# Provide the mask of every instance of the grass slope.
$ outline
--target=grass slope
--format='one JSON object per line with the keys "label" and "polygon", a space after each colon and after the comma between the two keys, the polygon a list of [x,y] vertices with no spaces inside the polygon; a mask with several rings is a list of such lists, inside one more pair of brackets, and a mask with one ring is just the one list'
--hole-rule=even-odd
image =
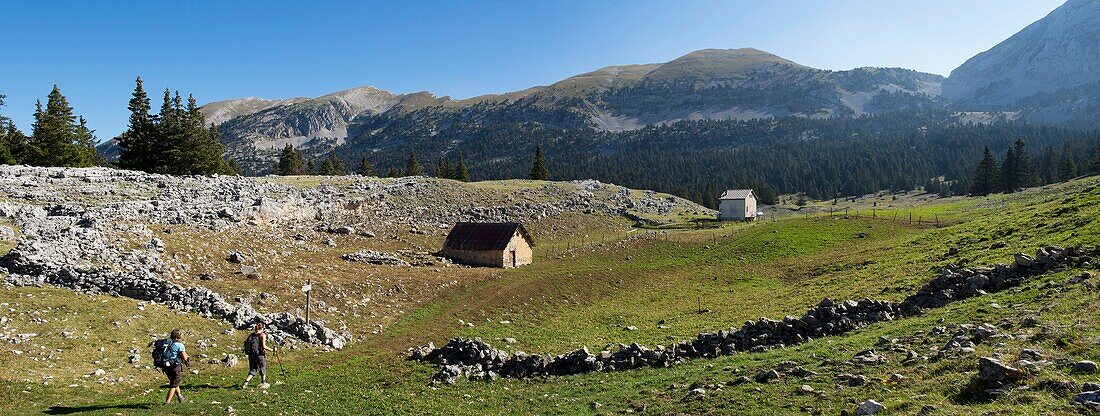
{"label": "grass slope", "polygon": [[[224,412],[229,405],[240,413],[345,414],[563,414],[623,413],[662,414],[835,414],[869,398],[885,403],[892,414],[910,414],[932,405],[938,414],[1053,414],[1074,412],[1067,399],[1045,387],[1053,380],[1097,381],[1097,376],[1069,374],[1066,363],[1100,356],[1100,315],[1100,297],[1094,286],[1065,284],[1079,269],[1050,274],[1015,289],[963,301],[918,317],[873,325],[845,336],[817,340],[792,348],[688,362],[675,367],[541,379],[464,382],[449,387],[429,384],[434,367],[403,361],[403,349],[429,341],[440,343],[455,335],[479,336],[499,346],[531,352],[560,353],[582,346],[598,349],[611,342],[652,344],[691,337],[697,332],[737,326],[746,319],[798,315],[824,297],[902,299],[951,262],[979,265],[1008,261],[1013,253],[1051,244],[1097,244],[1100,233],[1100,178],[1089,178],[1020,194],[961,200],[920,209],[950,217],[941,227],[897,221],[883,214],[877,218],[830,216],[793,217],[760,224],[735,224],[718,229],[664,233],[566,251],[525,268],[499,272],[454,286],[341,352],[325,354],[310,350],[289,353],[284,375],[272,369],[281,383],[266,391],[233,389],[243,370],[198,364],[199,374],[186,376],[184,386],[194,403],[167,407],[156,405],[163,391],[148,370],[130,384],[99,388],[72,388],[13,377],[4,370],[0,411],[7,413],[76,412],[111,414]],[[904,354],[886,351],[889,361],[881,366],[854,367],[844,363],[857,351],[875,346],[879,337],[904,339],[924,357],[949,340],[953,325],[995,323],[1013,337],[981,344],[972,356],[902,365]],[[1027,388],[993,400],[973,393],[978,356],[1015,357],[1023,347],[1041,349],[1055,364],[1025,382]],[[59,299],[70,297],[73,316],[102,315],[101,325],[133,314],[125,299],[111,299],[95,312],[74,293],[52,293]],[[786,360],[821,373],[807,380],[788,378],[769,384],[735,382]],[[87,332],[105,340],[135,338],[134,329],[93,328]],[[835,377],[844,373],[863,374],[872,381],[867,387],[847,387]],[[8,303],[46,289],[19,288],[0,291]],[[190,330],[200,337],[216,336],[219,327],[195,322]],[[1024,317],[1038,316],[1039,326],[1020,325]],[[802,384],[811,386],[817,394],[801,394]],[[507,346],[499,339],[508,337],[518,342]],[[698,387],[707,392],[700,396],[689,392]],[[959,248],[959,255],[946,255],[949,248]],[[199,318],[167,316],[172,321]]]}

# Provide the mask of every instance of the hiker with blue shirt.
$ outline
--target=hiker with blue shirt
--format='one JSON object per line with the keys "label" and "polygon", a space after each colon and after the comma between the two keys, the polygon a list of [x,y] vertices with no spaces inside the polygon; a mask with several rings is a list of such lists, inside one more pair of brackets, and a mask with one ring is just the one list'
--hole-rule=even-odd
{"label": "hiker with blue shirt", "polygon": [[182,332],[179,328],[171,331],[169,339],[159,340],[154,342],[153,357],[154,365],[164,371],[169,381],[169,389],[166,399],[165,404],[171,404],[173,397],[177,397],[180,403],[185,403],[187,400],[180,391],[180,385],[182,378],[184,364],[189,366],[189,358],[185,346],[182,342]]}

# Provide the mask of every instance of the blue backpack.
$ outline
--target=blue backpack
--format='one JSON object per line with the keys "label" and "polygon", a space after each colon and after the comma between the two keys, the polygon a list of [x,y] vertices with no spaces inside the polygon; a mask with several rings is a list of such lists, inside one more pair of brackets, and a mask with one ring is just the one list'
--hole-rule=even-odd
{"label": "blue backpack", "polygon": [[155,367],[163,369],[169,368],[176,364],[170,357],[173,341],[170,339],[162,339],[154,342],[153,346],[152,355],[153,362]]}

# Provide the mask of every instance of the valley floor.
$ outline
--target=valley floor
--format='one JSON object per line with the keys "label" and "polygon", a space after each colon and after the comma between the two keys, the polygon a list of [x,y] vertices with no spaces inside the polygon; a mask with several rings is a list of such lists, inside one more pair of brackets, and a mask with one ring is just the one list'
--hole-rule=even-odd
{"label": "valley floor", "polygon": [[[868,399],[883,403],[889,414],[1063,414],[1083,411],[1059,382],[1100,382],[1100,374],[1071,373],[1071,362],[1100,358],[1100,279],[1070,284],[1084,270],[1073,268],[1040,276],[1015,289],[968,299],[915,317],[875,324],[843,336],[819,339],[795,347],[684,362],[671,367],[545,378],[433,383],[434,366],[405,360],[407,348],[458,336],[477,337],[510,351],[557,355],[583,346],[597,351],[616,343],[652,345],[691,338],[700,332],[740,326],[746,320],[798,315],[824,298],[894,300],[905,298],[951,263],[978,266],[1012,261],[1013,254],[1048,245],[1100,245],[1100,176],[1014,194],[977,199],[932,200],[901,212],[919,212],[940,221],[916,223],[888,208],[869,215],[819,214],[708,229],[666,231],[625,239],[635,233],[607,231],[605,238],[570,236],[554,241],[529,267],[491,272],[464,269],[429,282],[450,282],[441,291],[394,306],[401,311],[356,330],[362,336],[339,352],[305,348],[287,352],[281,365],[270,365],[275,384],[268,390],[237,388],[245,370],[212,363],[224,352],[236,352],[244,336],[226,330],[226,324],[124,298],[78,294],[57,288],[1,288],[0,305],[5,320],[0,365],[0,410],[3,414],[198,414],[361,414],[839,414]],[[183,390],[193,402],[163,406],[162,376],[147,367],[149,337],[169,325],[186,328],[193,354],[207,354],[184,379]],[[989,396],[976,378],[979,357],[992,356],[1014,362],[1024,349],[1037,349],[1050,363],[1004,395]],[[937,352],[967,325],[995,325],[999,336],[977,344],[972,352],[939,357]],[[786,374],[769,383],[748,382],[759,372],[796,365],[817,373],[804,378]],[[850,364],[853,355],[870,347],[886,357],[884,364]],[[189,233],[165,238],[169,246],[187,247]],[[350,286],[359,276],[333,271],[336,280]],[[140,356],[138,365],[123,364],[134,351]],[[862,375],[867,383],[853,387],[847,380]],[[418,276],[399,273],[398,278],[415,281]],[[920,357],[907,361],[906,349]],[[306,257],[279,261],[318,261]],[[95,370],[110,367],[105,377]]]}

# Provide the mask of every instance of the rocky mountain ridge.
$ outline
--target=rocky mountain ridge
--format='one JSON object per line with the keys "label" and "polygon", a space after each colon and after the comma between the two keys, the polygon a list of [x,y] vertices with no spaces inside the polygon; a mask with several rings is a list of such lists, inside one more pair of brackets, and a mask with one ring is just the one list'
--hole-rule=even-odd
{"label": "rocky mountain ridge", "polygon": [[994,111],[1019,112],[1014,117],[1040,122],[1071,123],[1100,114],[1100,70],[1097,65],[1100,60],[1100,25],[1095,24],[1100,18],[1100,0],[1069,0],[1054,11],[992,48],[973,57],[952,72],[943,85],[943,96],[960,109],[970,111]]}
{"label": "rocky mountain ridge", "polygon": [[208,119],[218,125],[231,156],[248,164],[270,159],[274,152],[288,143],[320,155],[349,141],[358,145],[389,146],[413,139],[440,136],[460,127],[489,130],[497,126],[531,123],[558,128],[587,128],[606,131],[634,130],[650,125],[701,119],[747,119],[782,116],[822,118],[880,113],[935,105],[943,77],[897,68],[859,68],[848,71],[828,71],[807,67],[763,51],[748,48],[726,50],[710,49],[693,52],[666,63],[607,67],[550,84],[508,93],[457,100],[424,92],[400,95],[370,87],[362,87],[314,98],[271,100],[252,98],[214,102],[202,107]]}

